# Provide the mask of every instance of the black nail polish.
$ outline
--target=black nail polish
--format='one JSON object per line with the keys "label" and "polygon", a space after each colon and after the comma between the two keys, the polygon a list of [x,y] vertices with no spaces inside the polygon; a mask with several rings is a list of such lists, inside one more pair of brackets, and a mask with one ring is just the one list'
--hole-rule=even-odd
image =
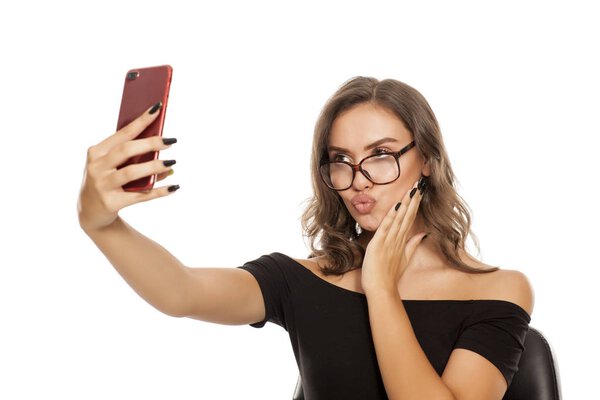
{"label": "black nail polish", "polygon": [[412,198],[416,192],[417,190],[417,188],[413,188],[410,193],[410,198]]}
{"label": "black nail polish", "polygon": [[162,106],[162,102],[160,101],[158,102],[152,106],[153,107],[149,110],[149,114],[153,114],[157,112]]}
{"label": "black nail polish", "polygon": [[395,211],[397,211],[401,205],[401,202],[398,202],[395,207]]}
{"label": "black nail polish", "polygon": [[165,167],[169,167],[175,164],[176,164],[176,160],[164,160],[163,163]]}
{"label": "black nail polish", "polygon": [[422,176],[419,181],[419,182],[417,186],[420,192],[423,194],[427,188],[428,184],[428,180],[426,176]]}
{"label": "black nail polish", "polygon": [[162,140],[164,145],[170,145],[178,142],[176,138],[163,138]]}
{"label": "black nail polish", "polygon": [[168,187],[168,192],[173,192],[177,191],[180,187],[179,185],[173,185]]}

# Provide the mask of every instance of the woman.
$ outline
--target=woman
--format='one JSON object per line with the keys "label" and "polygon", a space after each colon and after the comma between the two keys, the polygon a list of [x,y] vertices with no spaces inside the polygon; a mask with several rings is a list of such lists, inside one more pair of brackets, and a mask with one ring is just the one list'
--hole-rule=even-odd
{"label": "woman", "polygon": [[172,194],[179,186],[157,188],[145,193],[126,193],[120,187],[127,182],[153,173],[166,178],[174,161],[154,161],[117,170],[117,166],[135,154],[167,149],[174,140],[155,138],[133,140],[156,116],[156,106],[116,133],[90,149],[79,202],[80,225],[137,293],[163,313],[225,324],[248,324],[261,328],[268,320],[288,330],[301,375],[306,399],[501,399],[516,370],[533,306],[533,295],[526,277],[517,271],[503,270],[483,264],[465,252],[465,242],[470,230],[470,213],[454,189],[454,177],[435,116],[420,92],[398,81],[358,77],[345,83],[326,104],[316,124],[312,158],[314,197],[303,215],[303,225],[313,251],[309,259],[297,260],[279,253],[268,254],[239,268],[188,268],[157,244],[138,233],[117,215],[124,206]]}

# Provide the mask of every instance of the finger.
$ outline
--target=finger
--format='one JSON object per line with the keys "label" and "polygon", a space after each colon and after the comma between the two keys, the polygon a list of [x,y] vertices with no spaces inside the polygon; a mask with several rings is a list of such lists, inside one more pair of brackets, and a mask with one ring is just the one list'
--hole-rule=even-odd
{"label": "finger", "polygon": [[171,166],[175,164],[175,160],[154,160],[138,164],[133,164],[115,171],[110,179],[115,187],[120,187],[127,183],[135,180],[157,174],[168,174],[171,169]]}
{"label": "finger", "polygon": [[101,161],[105,168],[116,168],[120,166],[132,157],[135,156],[147,153],[160,151],[168,148],[172,145],[165,144],[162,137],[156,136],[147,138],[128,141],[118,145],[107,154]]}
{"label": "finger", "polygon": [[373,240],[386,240],[389,229],[393,222],[396,212],[397,206],[401,203],[397,203],[392,207],[390,209],[383,219],[376,231],[373,237]]}
{"label": "finger", "polygon": [[401,243],[404,239],[403,236],[403,223],[406,218],[407,212],[409,208],[411,202],[411,198],[412,188],[407,191],[401,201],[401,206],[397,210],[395,214],[391,225],[388,234],[388,240],[390,245],[397,246],[400,241]]}
{"label": "finger", "polygon": [[171,185],[152,189],[148,191],[142,192],[125,192],[126,196],[124,197],[123,202],[122,208],[135,204],[152,200],[158,198],[167,196],[172,194],[179,189],[179,185]]}
{"label": "finger", "polygon": [[156,180],[157,182],[161,181],[174,174],[174,169],[170,169],[169,171],[157,174]]}
{"label": "finger", "polygon": [[416,218],[422,197],[422,193],[418,190],[416,185],[409,193],[409,201],[401,226],[399,230],[402,236],[402,243],[406,242],[406,237],[410,231],[413,225]]}
{"label": "finger", "polygon": [[162,107],[162,102],[158,102],[153,105],[133,121],[96,145],[97,151],[104,154],[110,151],[114,147],[119,144],[137,137],[141,133],[157,118],[160,113],[159,111]]}

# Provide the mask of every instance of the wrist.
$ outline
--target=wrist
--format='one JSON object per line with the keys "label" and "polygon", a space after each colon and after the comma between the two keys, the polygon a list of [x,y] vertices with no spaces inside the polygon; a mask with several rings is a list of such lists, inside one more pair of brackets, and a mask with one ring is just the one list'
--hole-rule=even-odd
{"label": "wrist", "polygon": [[122,223],[122,221],[118,215],[113,220],[107,223],[101,224],[93,224],[87,223],[80,218],[80,226],[85,233],[91,238],[100,234],[102,234],[113,229]]}
{"label": "wrist", "polygon": [[368,289],[365,289],[365,294],[368,299],[391,299],[395,300],[400,299],[400,295],[397,287],[388,286],[386,287],[380,287]]}

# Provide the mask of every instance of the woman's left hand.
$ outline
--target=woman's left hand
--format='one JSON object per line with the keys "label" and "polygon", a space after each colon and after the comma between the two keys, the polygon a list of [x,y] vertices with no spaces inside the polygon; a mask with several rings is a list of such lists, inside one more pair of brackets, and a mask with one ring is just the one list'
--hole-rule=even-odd
{"label": "woman's left hand", "polygon": [[[426,235],[426,232],[418,233],[409,238],[408,237],[416,217],[420,202],[423,195],[421,191],[417,189],[417,183],[405,194],[400,206],[396,211],[396,205],[390,209],[367,246],[365,256],[363,260],[361,277],[363,290],[367,296],[371,293],[382,292],[397,293],[400,279],[404,272],[418,245]],[[414,193],[411,199],[410,194],[414,189]]]}

